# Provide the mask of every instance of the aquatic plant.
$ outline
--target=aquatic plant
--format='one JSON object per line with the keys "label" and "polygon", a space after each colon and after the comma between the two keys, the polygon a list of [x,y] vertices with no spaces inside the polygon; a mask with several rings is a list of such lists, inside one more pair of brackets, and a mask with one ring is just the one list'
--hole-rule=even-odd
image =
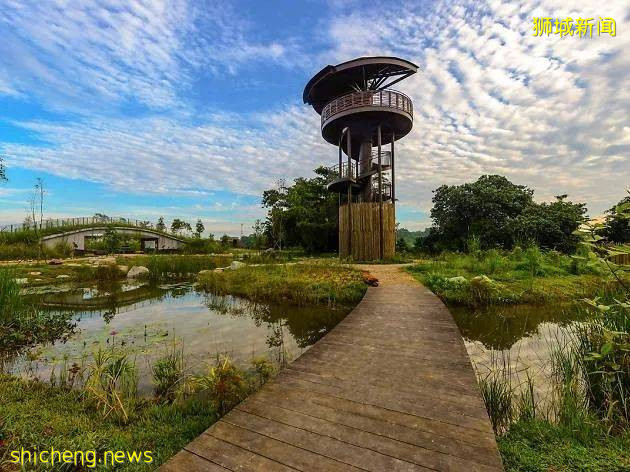
{"label": "aquatic plant", "polygon": [[138,377],[136,367],[125,355],[100,349],[92,355],[92,360],[86,368],[87,374],[85,385],[85,392],[89,401],[93,402],[97,410],[106,418],[110,416],[124,423],[129,421],[137,400],[137,385]]}
{"label": "aquatic plant", "polygon": [[255,357],[251,362],[254,374],[257,381],[256,387],[260,388],[273,376],[276,371],[274,364],[268,359],[264,357]]}
{"label": "aquatic plant", "polygon": [[495,434],[499,435],[504,433],[508,428],[514,417],[514,402],[515,390],[512,385],[512,374],[509,357],[503,356],[499,357],[493,356],[491,359],[491,365],[486,367],[486,373],[479,375],[478,382],[481,394],[483,399]]}
{"label": "aquatic plant", "polygon": [[630,303],[616,300],[605,302],[599,299],[586,299],[587,303],[598,315],[593,321],[576,327],[577,346],[575,355],[579,360],[584,373],[584,379],[589,406],[610,429],[627,429],[630,424]]}
{"label": "aquatic plant", "polygon": [[6,269],[0,269],[0,324],[7,324],[23,315],[26,307],[20,294],[20,288],[15,278],[14,272]]}
{"label": "aquatic plant", "polygon": [[154,363],[151,369],[154,385],[155,396],[160,400],[171,403],[176,399],[178,391],[185,378],[184,375],[184,359],[183,346],[174,345],[170,348],[166,350],[168,351]]}
{"label": "aquatic plant", "polygon": [[89,282],[93,281],[100,282],[110,282],[123,279],[126,274],[115,264],[100,264],[95,266],[89,265],[83,265],[74,268],[74,276],[76,280]]}
{"label": "aquatic plant", "polygon": [[71,335],[75,326],[71,319],[71,314],[56,314],[43,312],[31,305],[26,303],[20,293],[20,287],[15,278],[13,271],[0,268],[0,357],[5,356],[9,353],[16,353],[36,344],[50,342],[58,339],[63,340]]}

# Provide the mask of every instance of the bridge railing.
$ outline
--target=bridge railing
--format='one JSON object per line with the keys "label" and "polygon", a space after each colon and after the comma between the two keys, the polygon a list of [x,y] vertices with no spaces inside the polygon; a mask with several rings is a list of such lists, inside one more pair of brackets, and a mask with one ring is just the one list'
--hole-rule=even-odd
{"label": "bridge railing", "polygon": [[123,224],[128,226],[132,226],[140,228],[153,228],[151,224],[139,220],[120,217],[98,216],[93,216],[89,217],[76,217],[66,218],[46,219],[41,222],[27,222],[19,224],[9,224],[0,227],[0,232],[15,232],[28,231],[37,229],[41,230],[67,227],[88,226],[98,224]]}

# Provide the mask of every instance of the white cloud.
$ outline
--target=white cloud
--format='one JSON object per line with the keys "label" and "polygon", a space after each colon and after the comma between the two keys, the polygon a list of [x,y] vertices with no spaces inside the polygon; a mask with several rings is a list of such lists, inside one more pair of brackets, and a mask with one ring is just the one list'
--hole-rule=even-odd
{"label": "white cloud", "polygon": [[217,5],[213,2],[192,2],[173,0],[86,0],[81,2],[0,0],[0,52],[4,66],[12,72],[0,81],[0,93],[15,95],[19,90],[37,97],[46,105],[62,111],[92,114],[96,110],[113,110],[123,102],[139,103],[154,109],[177,108],[185,98],[184,92],[191,87],[193,78],[191,71],[204,70],[233,73],[246,62],[268,60],[287,65],[288,48],[276,42],[268,43],[250,41],[246,35],[248,26],[229,4]]}
{"label": "white cloud", "polygon": [[3,146],[9,165],[42,170],[53,174],[107,184],[118,191],[140,193],[206,197],[212,192],[223,190],[243,194],[258,195],[280,178],[291,179],[308,172],[322,163],[320,159],[328,153],[333,161],[334,150],[324,143],[318,135],[318,117],[305,107],[283,107],[269,113],[244,116],[223,116],[207,117],[206,124],[197,126],[165,118],[119,119],[95,120],[71,124],[57,124],[33,122],[15,124],[34,132],[51,146],[35,146],[7,143]]}

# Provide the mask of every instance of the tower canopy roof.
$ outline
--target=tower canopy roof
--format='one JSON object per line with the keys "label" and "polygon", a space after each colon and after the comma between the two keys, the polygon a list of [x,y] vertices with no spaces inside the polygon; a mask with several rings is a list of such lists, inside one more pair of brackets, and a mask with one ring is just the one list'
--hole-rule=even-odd
{"label": "tower canopy roof", "polygon": [[373,56],[371,57],[363,57],[344,62],[335,66],[328,65],[310,79],[304,90],[303,97],[304,103],[311,104],[320,115],[325,105],[334,98],[355,91],[379,90],[386,88],[403,79],[413,74],[418,70],[418,66],[406,60],[395,57],[383,56]]}

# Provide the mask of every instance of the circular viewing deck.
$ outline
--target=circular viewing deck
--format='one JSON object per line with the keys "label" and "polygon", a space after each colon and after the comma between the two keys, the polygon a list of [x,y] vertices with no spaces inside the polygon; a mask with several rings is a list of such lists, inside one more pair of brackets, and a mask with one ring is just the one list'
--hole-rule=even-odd
{"label": "circular viewing deck", "polygon": [[[387,123],[388,127],[394,131],[397,139],[407,134],[411,129],[413,121],[413,107],[411,99],[406,95],[398,91],[385,89],[387,90],[353,92],[341,96],[331,101],[324,106],[321,115],[321,125],[323,138],[332,144],[337,144],[342,129],[359,121],[363,124],[374,123]],[[391,140],[384,137],[383,144]]]}

